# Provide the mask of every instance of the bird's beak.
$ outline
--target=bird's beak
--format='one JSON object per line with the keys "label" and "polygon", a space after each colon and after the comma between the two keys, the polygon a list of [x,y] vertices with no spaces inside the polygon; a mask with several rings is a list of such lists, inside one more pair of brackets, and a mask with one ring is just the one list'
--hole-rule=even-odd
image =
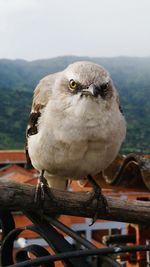
{"label": "bird's beak", "polygon": [[82,95],[88,95],[95,96],[96,98],[97,94],[97,90],[95,85],[93,84],[90,85],[90,86],[82,90]]}

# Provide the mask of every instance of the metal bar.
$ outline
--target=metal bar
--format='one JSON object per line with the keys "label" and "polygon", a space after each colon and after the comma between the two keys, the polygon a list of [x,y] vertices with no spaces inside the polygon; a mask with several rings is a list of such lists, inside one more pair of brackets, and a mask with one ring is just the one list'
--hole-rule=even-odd
{"label": "metal bar", "polygon": [[[85,247],[89,249],[96,249],[97,247],[90,242],[84,238],[82,237],[73,230],[62,223],[55,218],[50,217],[46,215],[44,215],[45,221],[46,219],[49,223],[58,228],[71,237]],[[101,263],[108,263],[110,265],[111,263],[111,267],[120,267],[121,265],[109,256],[105,256],[101,255],[100,257]]]}
{"label": "metal bar", "polygon": [[[23,211],[26,216],[30,219],[39,230],[41,235],[53,249],[57,253],[68,253],[69,251],[72,252],[73,248],[71,244],[65,240],[62,234],[58,233],[55,228],[50,225],[44,218],[44,214],[42,219],[39,215],[38,213],[31,213],[28,211]],[[91,267],[91,265],[84,259],[79,257],[75,259],[70,258],[66,259],[66,265],[67,263],[69,267],[83,266],[84,267]]]}
{"label": "metal bar", "polygon": [[139,251],[150,251],[150,245],[146,246],[146,245],[142,246],[130,246],[115,247],[98,249],[84,250],[79,250],[70,252],[60,253],[56,255],[50,256],[41,257],[37,259],[27,261],[19,263],[12,265],[6,266],[9,267],[24,267],[37,266],[42,263],[54,262],[55,261],[62,260],[70,258],[86,257],[89,256],[100,255],[115,254],[128,252],[133,253]]}
{"label": "metal bar", "polygon": [[93,249],[97,247],[95,246],[90,242],[82,237],[70,228],[65,225],[59,221],[51,217],[49,217],[45,215],[44,216],[44,217],[49,223],[58,228],[71,237],[85,247],[89,249]]}

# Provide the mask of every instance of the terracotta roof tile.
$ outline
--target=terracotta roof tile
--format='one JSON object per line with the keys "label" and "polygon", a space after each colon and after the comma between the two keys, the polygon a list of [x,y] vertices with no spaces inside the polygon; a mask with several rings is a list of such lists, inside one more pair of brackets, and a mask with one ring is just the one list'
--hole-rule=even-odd
{"label": "terracotta roof tile", "polygon": [[15,165],[11,165],[9,166],[8,166],[4,168],[0,169],[0,177],[3,178],[8,178],[13,180],[17,182],[26,183],[36,184],[37,180],[36,181],[37,173],[35,170],[27,170],[22,167]]}
{"label": "terracotta roof tile", "polygon": [[3,163],[11,163],[16,162],[14,163],[19,162],[17,163],[21,162],[25,162],[26,160],[25,154],[24,150],[0,150],[0,161],[1,165]]}

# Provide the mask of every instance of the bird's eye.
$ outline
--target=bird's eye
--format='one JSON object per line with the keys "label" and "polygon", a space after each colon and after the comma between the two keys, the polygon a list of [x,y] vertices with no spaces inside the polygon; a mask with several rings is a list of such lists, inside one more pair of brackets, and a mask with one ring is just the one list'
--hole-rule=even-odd
{"label": "bird's eye", "polygon": [[69,87],[72,89],[76,89],[77,88],[77,84],[72,78],[69,83]]}
{"label": "bird's eye", "polygon": [[102,83],[101,88],[102,90],[106,90],[108,88],[109,84],[108,82],[103,84]]}

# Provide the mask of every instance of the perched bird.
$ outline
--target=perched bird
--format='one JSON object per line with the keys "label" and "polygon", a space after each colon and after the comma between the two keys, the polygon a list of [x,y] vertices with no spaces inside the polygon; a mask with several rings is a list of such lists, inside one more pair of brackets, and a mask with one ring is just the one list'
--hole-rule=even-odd
{"label": "perched bird", "polygon": [[125,137],[126,131],[126,123],[120,107],[118,94],[115,88],[108,72],[102,66],[89,62],[77,62],[70,65],[64,70],[55,74],[51,74],[43,78],[35,88],[31,112],[27,129],[27,158],[29,163],[30,159],[32,164],[41,174],[41,182],[45,178],[49,187],[61,189],[65,189],[67,179],[72,179],[79,180],[85,177],[89,178],[94,175],[105,170],[115,158]]}

